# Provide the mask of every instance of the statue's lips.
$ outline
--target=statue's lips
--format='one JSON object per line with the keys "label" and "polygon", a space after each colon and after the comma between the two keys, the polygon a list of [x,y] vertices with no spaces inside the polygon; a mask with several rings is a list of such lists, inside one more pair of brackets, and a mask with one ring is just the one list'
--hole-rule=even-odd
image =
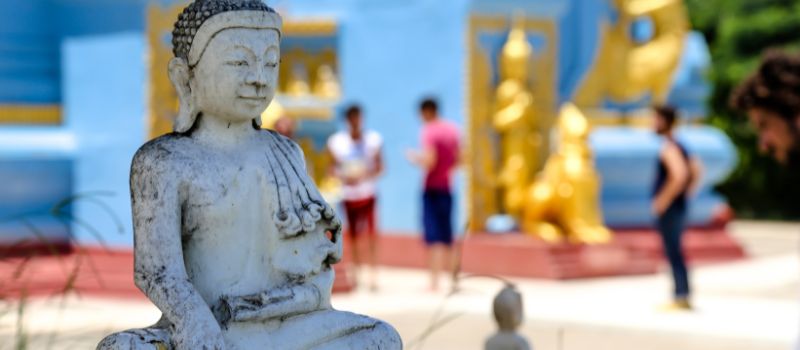
{"label": "statue's lips", "polygon": [[265,96],[239,96],[240,99],[258,101],[262,101],[267,99],[267,97]]}

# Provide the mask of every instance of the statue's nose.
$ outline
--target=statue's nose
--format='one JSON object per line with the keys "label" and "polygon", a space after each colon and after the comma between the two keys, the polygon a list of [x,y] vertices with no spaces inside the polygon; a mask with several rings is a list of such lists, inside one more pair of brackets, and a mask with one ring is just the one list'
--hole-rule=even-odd
{"label": "statue's nose", "polygon": [[266,87],[268,83],[267,70],[266,68],[260,65],[256,65],[249,73],[246,78],[246,84],[253,85],[257,88],[261,88]]}

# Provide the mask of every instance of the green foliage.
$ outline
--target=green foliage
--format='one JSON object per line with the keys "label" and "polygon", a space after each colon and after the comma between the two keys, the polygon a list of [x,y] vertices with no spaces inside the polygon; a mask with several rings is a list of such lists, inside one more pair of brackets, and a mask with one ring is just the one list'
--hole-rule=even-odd
{"label": "green foliage", "polygon": [[800,219],[800,167],[797,163],[783,168],[767,156],[758,153],[755,134],[742,114],[731,110],[728,105],[728,99],[733,88],[755,69],[764,50],[771,48],[781,48],[789,50],[800,48],[800,0],[686,0],[692,26],[704,35],[710,46],[712,58],[710,77],[714,90],[709,102],[711,114],[708,122],[726,132],[735,144],[739,155],[739,165],[727,180],[717,188],[729,200],[739,217],[766,219]]}

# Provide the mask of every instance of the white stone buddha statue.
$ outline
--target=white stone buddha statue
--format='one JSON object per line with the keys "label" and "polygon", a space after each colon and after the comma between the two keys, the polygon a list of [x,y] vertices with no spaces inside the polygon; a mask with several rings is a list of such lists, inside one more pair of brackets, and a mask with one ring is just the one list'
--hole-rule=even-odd
{"label": "white stone buddha statue", "polygon": [[306,173],[302,152],[294,142],[272,131],[259,129],[260,116],[275,94],[280,54],[281,18],[259,0],[196,0],[181,13],[173,31],[174,57],[169,65],[169,75],[180,97],[180,110],[173,133],[155,139],[142,146],[132,160],[131,183],[135,247],[135,283],[164,314],[159,322],[149,328],[130,330],[107,336],[97,349],[168,349],[185,350],[216,349],[249,350],[278,349],[402,349],[401,339],[390,325],[375,319],[333,309],[329,300],[335,273],[331,266],[340,260],[342,252],[340,221]]}

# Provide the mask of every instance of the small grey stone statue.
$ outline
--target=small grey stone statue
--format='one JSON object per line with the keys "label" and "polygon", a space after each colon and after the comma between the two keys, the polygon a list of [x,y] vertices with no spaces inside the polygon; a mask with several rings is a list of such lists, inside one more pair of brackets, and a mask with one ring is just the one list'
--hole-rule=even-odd
{"label": "small grey stone statue", "polygon": [[498,294],[495,298],[493,304],[494,315],[499,328],[497,333],[486,340],[485,347],[486,350],[528,350],[532,349],[524,338],[516,333],[517,328],[521,325],[523,317],[523,307],[521,294],[511,285],[507,285]]}
{"label": "small grey stone statue", "polygon": [[133,159],[130,182],[134,223],[135,284],[164,313],[160,321],[151,327],[125,331],[107,336],[97,347],[103,350],[173,349],[178,350],[351,349],[402,349],[401,338],[391,326],[376,319],[333,309],[329,298],[335,274],[331,266],[340,260],[342,252],[340,220],[324,200],[306,172],[300,148],[293,141],[259,127],[260,116],[275,95],[280,54],[281,17],[259,0],[195,0],[180,14],[173,32],[174,57],[169,64],[169,76],[179,96],[180,108],[173,133],[152,140],[140,148]]}

